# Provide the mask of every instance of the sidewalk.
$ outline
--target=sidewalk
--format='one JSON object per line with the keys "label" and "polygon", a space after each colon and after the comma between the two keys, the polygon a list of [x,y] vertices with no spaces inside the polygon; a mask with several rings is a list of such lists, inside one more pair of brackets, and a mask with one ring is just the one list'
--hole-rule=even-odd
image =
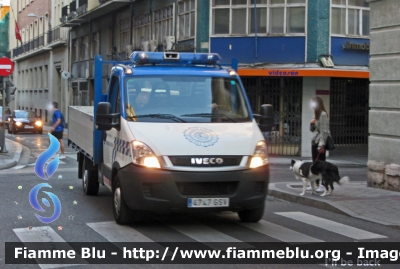
{"label": "sidewalk", "polygon": [[23,151],[22,145],[6,138],[5,141],[6,149],[9,153],[0,153],[0,170],[10,168],[16,165],[19,161],[21,157],[22,149]]}
{"label": "sidewalk", "polygon": [[[339,167],[366,167],[368,159],[368,147],[365,145],[361,146],[339,146],[333,151],[329,152],[329,156],[327,156],[327,161],[331,162]],[[297,160],[301,159],[304,161],[311,161],[311,158],[306,158],[297,156],[293,156],[269,155],[269,161],[272,166],[277,165],[285,165],[289,168],[291,163],[291,159]]]}
{"label": "sidewalk", "polygon": [[[303,185],[301,181],[294,180],[286,182],[270,183],[268,194],[280,199],[342,214],[400,229],[400,198],[400,192],[367,187],[367,182],[351,182],[342,186],[335,184],[333,194],[330,196],[321,197],[320,194],[312,195],[311,192],[306,192],[305,196],[300,196]],[[365,167],[365,172],[368,159],[368,150],[367,146],[339,146],[327,156],[327,161],[336,164],[339,168]],[[284,165],[289,169],[291,156],[270,156],[271,171],[275,166]],[[301,158],[295,155],[292,159],[302,159],[309,162],[311,158]]]}
{"label": "sidewalk", "polygon": [[320,194],[312,195],[310,191],[306,192],[305,196],[300,196],[303,184],[299,182],[281,182],[279,183],[270,183],[268,194],[280,199],[338,213],[396,228],[400,230],[400,192],[391,191],[368,187],[366,182],[351,182],[342,186],[334,184],[334,190],[331,196],[320,197]]}

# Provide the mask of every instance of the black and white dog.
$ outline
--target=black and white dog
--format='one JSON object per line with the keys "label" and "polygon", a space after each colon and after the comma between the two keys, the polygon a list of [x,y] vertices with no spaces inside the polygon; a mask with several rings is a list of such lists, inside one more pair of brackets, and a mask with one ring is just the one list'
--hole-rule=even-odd
{"label": "black and white dog", "polygon": [[[308,183],[311,183],[312,190],[312,194],[316,193],[315,192],[315,181],[321,178],[322,184],[325,188],[325,192],[320,196],[330,195],[334,189],[333,184],[335,182],[341,185],[346,183],[350,181],[349,177],[346,176],[341,178],[339,175],[338,167],[331,163],[324,161],[308,162],[304,162],[300,160],[293,160],[292,158],[290,168],[295,175],[296,179],[301,179],[303,182],[303,192],[299,195],[304,196]],[[331,187],[329,190],[329,186]]]}

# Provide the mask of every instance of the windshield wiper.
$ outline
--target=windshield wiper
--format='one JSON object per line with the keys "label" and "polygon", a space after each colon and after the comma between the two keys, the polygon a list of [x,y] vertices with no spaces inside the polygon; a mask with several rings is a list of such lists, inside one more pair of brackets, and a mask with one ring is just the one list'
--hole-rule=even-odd
{"label": "windshield wiper", "polygon": [[187,122],[182,119],[172,114],[145,114],[143,115],[131,116],[127,118],[144,118],[148,117],[153,118],[170,119],[179,122]]}
{"label": "windshield wiper", "polygon": [[237,121],[230,117],[224,114],[220,113],[199,113],[195,114],[185,114],[180,116],[183,117],[200,117],[215,118],[219,118],[224,117],[226,119],[230,120],[232,122],[237,122]]}

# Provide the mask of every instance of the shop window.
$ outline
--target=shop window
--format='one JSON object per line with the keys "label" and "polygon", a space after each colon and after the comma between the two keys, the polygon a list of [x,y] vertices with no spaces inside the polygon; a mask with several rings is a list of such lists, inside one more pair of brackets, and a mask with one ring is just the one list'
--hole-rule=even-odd
{"label": "shop window", "polygon": [[369,3],[365,0],[332,0],[331,21],[331,33],[334,35],[366,36],[369,36],[369,28],[370,14]]}
{"label": "shop window", "polygon": [[300,34],[304,35],[305,31],[306,17],[306,0],[256,0],[256,10],[254,10],[254,0],[212,0],[212,31],[213,35],[250,35],[255,33],[257,27],[257,33],[261,35],[274,34]]}
{"label": "shop window", "polygon": [[174,5],[170,5],[168,6],[154,11],[154,19],[155,37],[158,41],[159,44],[162,44],[165,36],[174,36],[174,22],[173,24]]}
{"label": "shop window", "polygon": [[193,38],[195,34],[195,13],[196,1],[194,0],[186,0],[182,1],[178,1],[178,21],[179,19],[178,27],[178,40],[182,40],[190,38]]}
{"label": "shop window", "polygon": [[134,22],[134,44],[136,49],[142,48],[141,47],[141,42],[150,40],[151,32],[151,18],[150,13],[148,13],[143,15],[135,17]]}

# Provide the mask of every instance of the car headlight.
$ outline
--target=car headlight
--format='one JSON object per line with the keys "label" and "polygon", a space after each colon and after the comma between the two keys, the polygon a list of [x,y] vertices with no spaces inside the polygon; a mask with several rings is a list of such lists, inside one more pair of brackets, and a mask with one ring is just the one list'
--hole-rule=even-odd
{"label": "car headlight", "polygon": [[157,157],[156,156],[150,148],[145,144],[139,141],[132,141],[131,143],[132,155],[132,160],[134,164],[144,166],[150,168],[161,168],[160,164]]}
{"label": "car headlight", "polygon": [[15,125],[18,126],[22,126],[22,123],[20,122],[16,122]]}
{"label": "car headlight", "polygon": [[42,122],[41,121],[37,121],[36,120],[35,125],[39,127],[42,126]]}
{"label": "car headlight", "polygon": [[263,140],[262,140],[257,143],[256,148],[254,154],[251,158],[250,164],[249,167],[252,168],[257,168],[268,164],[268,156],[266,142]]}

